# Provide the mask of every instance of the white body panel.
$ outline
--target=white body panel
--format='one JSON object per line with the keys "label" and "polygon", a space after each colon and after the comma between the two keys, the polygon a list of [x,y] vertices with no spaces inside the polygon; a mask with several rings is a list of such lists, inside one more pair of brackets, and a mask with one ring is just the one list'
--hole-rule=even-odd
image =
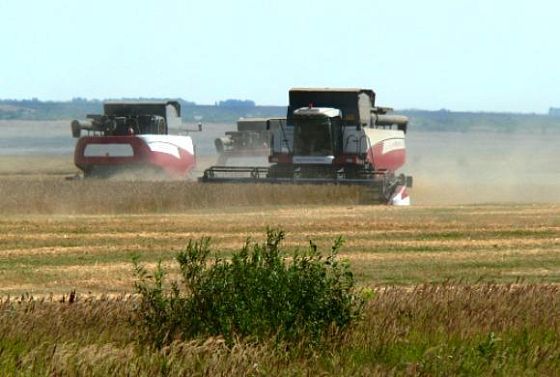
{"label": "white body panel", "polygon": [[84,157],[130,157],[134,156],[134,152],[132,146],[128,144],[88,144],[84,151]]}
{"label": "white body panel", "polygon": [[348,126],[344,128],[343,135],[343,153],[348,154],[364,154],[373,146],[385,140],[391,140],[383,144],[383,153],[387,153],[393,150],[401,149],[405,149],[404,135],[404,131],[376,128],[360,128],[359,130],[354,127]]}
{"label": "white body panel", "polygon": [[343,128],[343,154],[356,154],[361,155],[366,153],[368,148],[368,143],[362,128],[358,129],[354,126],[348,126]]}
{"label": "white body panel", "polygon": [[[395,139],[394,143],[393,150],[398,149],[405,149],[405,141],[404,143],[405,136],[404,132],[400,130],[387,129],[377,128],[365,128],[364,130],[370,143],[369,147],[379,143],[385,140]],[[385,147],[386,142],[383,146]],[[393,143],[393,141],[390,142]]]}
{"label": "white body panel", "polygon": [[407,190],[406,186],[398,186],[391,198],[390,197],[389,203],[390,205],[401,206],[410,206],[411,204],[410,197]]}
{"label": "white body panel", "polygon": [[192,155],[195,154],[193,142],[191,137],[187,136],[169,135],[151,135],[138,135],[137,137],[145,141],[148,146],[152,151],[156,152],[160,152],[172,155],[175,157],[179,158],[179,153],[178,148],[182,149]]}
{"label": "white body panel", "polygon": [[313,116],[322,115],[326,117],[332,118],[334,117],[341,116],[341,113],[339,109],[320,107],[311,107],[307,108],[301,108],[294,111],[293,115],[306,116]]}
{"label": "white body panel", "polygon": [[177,112],[174,106],[170,105],[166,105],[166,117],[167,121],[168,129],[180,129],[182,125],[182,120],[180,116],[178,116]]}

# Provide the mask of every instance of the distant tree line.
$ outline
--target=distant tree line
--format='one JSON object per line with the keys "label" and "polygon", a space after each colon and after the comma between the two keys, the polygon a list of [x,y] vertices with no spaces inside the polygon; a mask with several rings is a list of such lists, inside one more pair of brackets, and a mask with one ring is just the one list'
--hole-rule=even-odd
{"label": "distant tree line", "polygon": [[[88,114],[98,114],[103,112],[103,101],[96,99],[88,99],[80,97],[76,97],[69,101],[41,101],[36,98],[26,99],[8,99],[0,100],[0,120],[50,120],[73,119],[83,119]],[[185,120],[202,120],[208,122],[229,122],[234,121],[241,117],[277,117],[285,114],[285,106],[256,106],[255,101],[249,100],[229,99],[217,102],[213,105],[198,105],[194,102],[179,98],[178,100],[181,104]],[[120,98],[111,100],[161,100],[161,98]]]}
{"label": "distant tree line", "polygon": [[548,115],[540,114],[500,113],[472,112],[454,112],[444,109],[437,111],[413,110],[404,110],[398,112],[410,117],[410,130],[419,129],[429,131],[442,131],[467,132],[476,130],[483,131],[512,132],[522,130],[534,132],[560,131],[560,117],[556,117]]}
{"label": "distant tree line", "polygon": [[[399,110],[398,113],[406,115],[410,118],[410,130],[469,132],[473,130],[486,130],[502,132],[513,132],[521,129],[537,132],[546,132],[550,130],[560,130],[560,108],[550,108],[548,115],[538,114],[468,112],[455,112],[445,109],[436,111],[416,110]],[[18,100],[14,99],[0,100],[0,120],[58,120],[81,119],[85,118],[87,114],[98,114],[103,112],[101,100],[76,97],[69,101],[41,101],[36,98]],[[199,105],[194,102],[182,99],[178,99],[182,107],[182,113],[184,121],[195,121],[232,123],[242,117],[281,117],[286,115],[286,106],[257,106],[253,100],[228,99],[217,102],[213,105]],[[121,100],[162,100],[157,98],[124,98]]]}

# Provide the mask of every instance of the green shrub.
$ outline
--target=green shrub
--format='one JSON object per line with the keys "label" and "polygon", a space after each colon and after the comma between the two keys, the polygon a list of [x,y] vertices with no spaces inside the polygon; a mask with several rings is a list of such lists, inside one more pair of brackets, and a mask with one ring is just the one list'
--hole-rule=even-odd
{"label": "green shrub", "polygon": [[338,252],[343,242],[341,237],[337,238],[326,258],[319,252],[317,246],[311,240],[306,251],[296,251],[291,258],[286,258],[280,247],[284,231],[267,229],[267,242],[263,244],[246,242],[240,251],[234,253],[231,259],[210,258],[210,238],[203,238],[198,241],[190,241],[185,249],[176,256],[180,268],[181,282],[166,283],[166,273],[160,263],[152,275],[135,261],[137,280],[135,287],[141,298],[137,309],[138,319],[145,330],[146,337],[160,347],[176,338],[191,338],[199,336],[222,336],[230,342],[237,337],[250,337],[257,341],[271,337],[289,341],[309,340],[315,342],[330,333],[343,330],[360,314],[363,304],[356,294],[353,276],[347,263],[338,259]]}

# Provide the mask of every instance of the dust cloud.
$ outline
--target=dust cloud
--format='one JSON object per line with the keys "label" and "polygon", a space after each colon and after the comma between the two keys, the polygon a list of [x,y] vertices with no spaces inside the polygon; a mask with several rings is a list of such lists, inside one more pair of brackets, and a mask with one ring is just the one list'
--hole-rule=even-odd
{"label": "dust cloud", "polygon": [[413,204],[429,205],[495,203],[513,202],[520,203],[560,203],[560,153],[557,148],[560,140],[560,133],[554,132],[544,133],[540,132],[532,133],[527,130],[515,133],[498,133],[416,132],[412,130],[407,137],[408,163],[402,171],[414,176],[414,185],[411,191]]}

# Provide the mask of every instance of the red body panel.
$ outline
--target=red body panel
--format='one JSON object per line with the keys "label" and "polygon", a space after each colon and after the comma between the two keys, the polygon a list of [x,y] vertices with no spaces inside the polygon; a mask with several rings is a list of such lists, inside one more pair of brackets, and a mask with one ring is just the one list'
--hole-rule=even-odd
{"label": "red body panel", "polygon": [[[195,156],[181,148],[177,148],[179,155],[179,159],[175,156],[157,151],[152,151],[146,142],[141,138],[134,136],[87,136],[79,139],[75,148],[74,159],[75,165],[84,171],[96,166],[115,167],[128,167],[148,166],[160,168],[170,175],[175,176],[183,176],[193,169],[195,165]],[[131,156],[85,156],[86,147],[92,144],[125,144],[131,146],[133,153]]]}
{"label": "red body panel", "polygon": [[379,142],[368,149],[367,156],[368,160],[376,170],[381,170],[396,171],[406,163],[406,150],[404,147],[400,148],[394,148],[388,149],[387,144],[391,139]]}

